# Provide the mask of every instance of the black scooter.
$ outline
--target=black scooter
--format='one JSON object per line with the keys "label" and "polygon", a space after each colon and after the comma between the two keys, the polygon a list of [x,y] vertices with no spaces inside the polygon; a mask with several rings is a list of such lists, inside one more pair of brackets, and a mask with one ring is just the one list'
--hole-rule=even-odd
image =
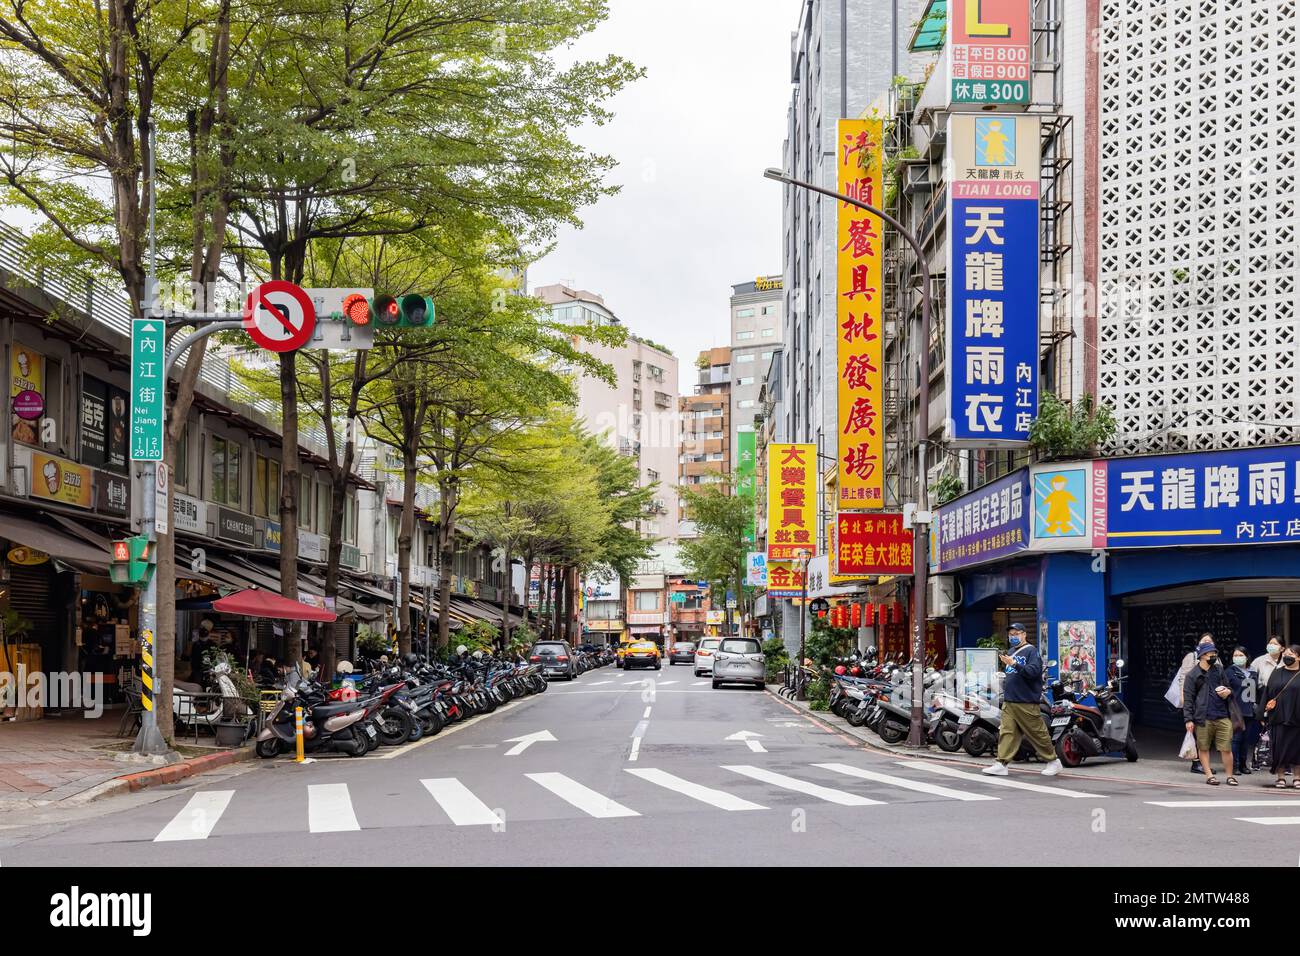
{"label": "black scooter", "polygon": [[[1120,680],[1113,679],[1093,690],[1077,683],[1072,688],[1059,679],[1052,684],[1054,702],[1050,718],[1053,742],[1058,756],[1063,765],[1074,768],[1082,764],[1087,758],[1100,756],[1123,757],[1130,762],[1135,762],[1139,756],[1130,713],[1119,696]],[[1118,660],[1115,668],[1122,671],[1126,662]]]}

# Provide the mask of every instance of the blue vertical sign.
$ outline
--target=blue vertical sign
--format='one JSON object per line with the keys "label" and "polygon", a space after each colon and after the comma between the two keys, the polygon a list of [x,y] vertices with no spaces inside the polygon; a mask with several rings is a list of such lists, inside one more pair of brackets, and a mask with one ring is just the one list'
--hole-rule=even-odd
{"label": "blue vertical sign", "polygon": [[952,114],[949,119],[949,149],[955,166],[948,196],[949,255],[947,321],[948,415],[947,438],[954,443],[980,447],[1014,447],[1028,442],[1030,425],[1037,412],[1039,379],[1039,202],[1040,122],[1036,116],[996,114],[982,115]]}
{"label": "blue vertical sign", "polygon": [[130,458],[134,461],[163,461],[165,417],[165,323],[158,319],[133,319],[132,324],[131,408],[130,425]]}

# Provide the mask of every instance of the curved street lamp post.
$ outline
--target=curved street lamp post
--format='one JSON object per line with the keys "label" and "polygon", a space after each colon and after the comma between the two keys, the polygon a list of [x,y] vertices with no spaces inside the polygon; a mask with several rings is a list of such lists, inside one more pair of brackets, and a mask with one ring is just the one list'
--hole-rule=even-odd
{"label": "curved street lamp post", "polygon": [[[929,377],[928,358],[932,316],[932,299],[930,271],[920,242],[901,222],[881,209],[835,191],[789,177],[777,167],[764,170],[765,177],[796,188],[805,189],[854,206],[881,218],[899,233],[913,249],[921,272],[922,284],[922,319],[919,380],[916,510],[913,516],[913,608],[912,653],[913,662],[911,712],[908,747],[924,747],[923,706],[925,659],[925,626],[927,618],[928,526],[930,521],[926,480],[926,451],[929,441]],[[801,615],[801,667],[803,654],[803,616],[807,611],[805,606]]]}

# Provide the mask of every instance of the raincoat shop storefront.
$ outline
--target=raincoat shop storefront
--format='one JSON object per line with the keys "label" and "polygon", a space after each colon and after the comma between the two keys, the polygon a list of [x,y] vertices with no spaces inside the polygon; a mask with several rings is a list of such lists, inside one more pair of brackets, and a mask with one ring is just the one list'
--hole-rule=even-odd
{"label": "raincoat shop storefront", "polygon": [[1230,659],[1233,646],[1244,645],[1252,658],[1263,652],[1269,633],[1300,642],[1300,446],[1290,446],[1053,463],[1020,470],[939,508],[931,530],[932,572],[949,580],[952,606],[932,607],[931,613],[956,626],[957,646],[974,646],[982,637],[1003,636],[1012,621],[1033,627],[1045,655],[1099,679],[1114,676],[1114,661],[1126,660],[1124,699],[1141,723],[1158,726],[1182,723],[1162,696],[1182,660],[1202,632],[1214,634],[1222,659]]}

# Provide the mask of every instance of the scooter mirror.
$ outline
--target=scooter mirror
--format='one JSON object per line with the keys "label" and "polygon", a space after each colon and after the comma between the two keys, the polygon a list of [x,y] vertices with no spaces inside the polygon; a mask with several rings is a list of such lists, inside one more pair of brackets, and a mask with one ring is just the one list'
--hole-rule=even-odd
{"label": "scooter mirror", "polygon": [[1123,669],[1126,667],[1126,663],[1124,659],[1117,659],[1115,662],[1115,667],[1118,669]]}

